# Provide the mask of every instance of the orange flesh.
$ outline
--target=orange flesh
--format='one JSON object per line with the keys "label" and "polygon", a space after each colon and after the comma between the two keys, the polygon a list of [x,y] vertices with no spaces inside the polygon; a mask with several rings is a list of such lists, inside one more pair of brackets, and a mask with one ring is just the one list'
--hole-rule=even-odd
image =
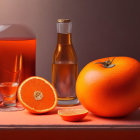
{"label": "orange flesh", "polygon": [[[44,81],[40,79],[36,79],[35,78],[31,79],[23,84],[23,86],[22,86],[20,91],[21,99],[24,103],[35,110],[44,110],[48,109],[52,107],[56,101],[56,97],[55,97],[53,89],[51,88],[49,84],[48,84]],[[34,94],[35,91],[38,91],[42,93],[43,95],[42,99],[38,100],[35,99]]]}
{"label": "orange flesh", "polygon": [[75,121],[79,121],[85,117],[88,113],[88,111],[84,109],[62,109],[64,110],[59,110],[58,113],[60,115],[63,120],[67,121],[71,121],[71,122]]}
{"label": "orange flesh", "polygon": [[89,111],[82,109],[62,109],[64,110],[59,110],[59,114],[64,116],[68,116],[79,115],[87,113]]}

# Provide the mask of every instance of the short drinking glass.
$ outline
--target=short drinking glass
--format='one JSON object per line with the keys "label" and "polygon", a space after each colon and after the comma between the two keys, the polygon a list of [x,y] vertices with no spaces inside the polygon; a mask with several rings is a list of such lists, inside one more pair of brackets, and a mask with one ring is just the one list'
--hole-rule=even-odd
{"label": "short drinking glass", "polygon": [[0,111],[12,111],[23,110],[23,107],[19,105],[18,106],[16,102],[17,98],[17,89],[19,84],[21,69],[22,71],[22,56],[21,54],[13,55],[12,56],[12,52],[11,51],[11,55],[6,57],[5,59],[7,59],[4,61],[8,63],[3,64],[2,61],[4,60],[0,60],[0,92],[0,98],[1,102],[0,107]]}

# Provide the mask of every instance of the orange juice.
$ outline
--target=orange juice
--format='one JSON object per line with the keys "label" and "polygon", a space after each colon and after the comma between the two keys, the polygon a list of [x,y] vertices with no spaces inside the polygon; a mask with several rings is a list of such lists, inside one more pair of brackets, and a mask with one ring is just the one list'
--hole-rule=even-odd
{"label": "orange juice", "polygon": [[13,60],[17,54],[21,54],[22,56],[22,67],[21,71],[20,82],[27,78],[27,77],[34,76],[35,74],[35,69],[36,51],[36,39],[17,39],[19,40],[13,39],[1,39],[0,42],[0,82],[6,81],[5,80],[3,75],[4,71],[14,72],[12,73],[16,72],[12,62],[16,60]]}
{"label": "orange juice", "polygon": [[0,93],[2,94],[3,100],[4,105],[9,106],[16,106],[16,94],[18,86],[18,83],[14,82],[3,82],[5,83],[0,83]]}

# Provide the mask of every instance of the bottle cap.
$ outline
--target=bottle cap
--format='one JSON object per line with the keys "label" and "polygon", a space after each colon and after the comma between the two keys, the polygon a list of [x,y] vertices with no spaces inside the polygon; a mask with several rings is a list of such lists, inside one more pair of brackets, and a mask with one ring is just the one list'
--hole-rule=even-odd
{"label": "bottle cap", "polygon": [[72,32],[72,23],[70,19],[58,19],[57,22],[57,33],[67,34]]}
{"label": "bottle cap", "polygon": [[57,22],[60,23],[68,23],[72,21],[69,19],[58,19]]}

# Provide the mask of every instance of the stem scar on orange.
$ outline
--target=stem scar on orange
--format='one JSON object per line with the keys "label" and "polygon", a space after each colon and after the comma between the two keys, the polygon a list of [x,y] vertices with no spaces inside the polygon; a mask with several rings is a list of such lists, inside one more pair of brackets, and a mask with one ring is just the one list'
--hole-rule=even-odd
{"label": "stem scar on orange", "polygon": [[76,90],[77,96],[81,104],[87,109],[95,114],[99,116],[108,117],[118,117],[127,115],[138,108],[140,105],[140,65],[139,61],[129,57],[111,57],[109,58],[104,58],[93,61],[86,65],[81,71],[77,79],[76,86]]}
{"label": "stem scar on orange", "polygon": [[61,109],[63,110],[58,110],[58,114],[60,115],[63,120],[68,121],[72,121],[70,122],[75,121],[79,121],[85,117],[88,113],[88,111],[84,109]]}
{"label": "stem scar on orange", "polygon": [[22,82],[18,89],[18,97],[19,101],[29,112],[39,114],[48,112],[54,109],[57,104],[57,96],[55,88],[45,79],[41,77],[35,76],[34,76],[27,79]]}

